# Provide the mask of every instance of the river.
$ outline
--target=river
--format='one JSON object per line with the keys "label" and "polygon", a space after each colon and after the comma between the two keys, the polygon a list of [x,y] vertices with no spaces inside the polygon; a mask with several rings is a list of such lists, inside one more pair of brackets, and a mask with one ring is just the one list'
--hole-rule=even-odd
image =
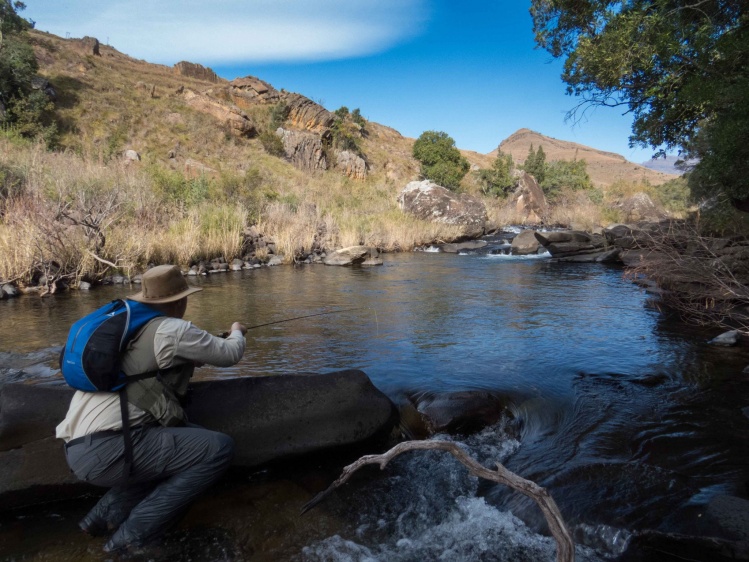
{"label": "river", "polygon": [[[506,247],[495,238],[486,249],[461,255],[430,252],[385,255],[383,267],[282,266],[189,279],[205,290],[190,299],[186,317],[212,332],[221,332],[236,320],[252,325],[332,310],[343,311],[249,330],[246,355],[236,367],[203,371],[203,377],[240,376],[360,368],[397,404],[419,396],[483,389],[510,403],[513,417],[473,435],[446,437],[463,442],[474,457],[489,467],[495,461],[549,489],[578,541],[578,560],[601,560],[620,552],[630,532],[643,529],[690,533],[707,501],[716,494],[744,494],[749,475],[747,421],[741,410],[749,401],[748,351],[706,345],[717,333],[689,327],[659,312],[642,289],[625,279],[619,266],[555,263],[546,256],[517,257],[490,253]],[[267,471],[228,480],[191,511],[170,557],[197,560],[423,561],[430,560],[554,560],[554,543],[545,533],[542,516],[532,502],[504,488],[468,477],[464,468],[446,454],[415,452],[396,459],[385,471],[367,471],[309,514],[298,518],[298,509],[338,474],[319,460],[281,474]],[[99,305],[138,289],[112,286],[44,298],[25,297],[0,303],[0,367],[25,368],[46,376],[54,371],[51,360],[73,320]],[[5,514],[0,520],[0,554],[7,559],[100,559],[98,542],[73,536],[74,522],[95,500],[87,499]]]}

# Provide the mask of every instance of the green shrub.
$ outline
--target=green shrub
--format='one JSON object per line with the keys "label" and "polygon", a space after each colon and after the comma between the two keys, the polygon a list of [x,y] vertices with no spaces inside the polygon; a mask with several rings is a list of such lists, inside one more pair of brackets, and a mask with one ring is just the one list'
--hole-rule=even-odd
{"label": "green shrub", "polygon": [[24,3],[8,0],[0,0],[0,103],[5,108],[0,118],[0,124],[13,126],[18,134],[31,138],[40,138],[50,146],[54,145],[57,139],[57,127],[53,120],[53,105],[44,92],[32,89],[31,82],[38,70],[38,65],[34,51],[26,32],[31,26],[29,22],[19,16],[17,12],[25,8]]}
{"label": "green shrub", "polygon": [[540,185],[544,182],[546,174],[546,156],[541,145],[539,146],[537,151],[534,152],[533,144],[531,144],[528,155],[523,165],[523,169],[534,177]]}
{"label": "green shrub", "polygon": [[165,200],[179,205],[183,205],[188,208],[196,205],[208,199],[211,189],[211,179],[207,176],[203,175],[193,178],[187,178],[179,172],[166,169],[156,166],[149,168],[156,192]]}
{"label": "green shrub", "polygon": [[671,180],[659,186],[652,188],[659,202],[669,211],[682,214],[687,212],[692,202],[689,183],[686,177],[682,176]]}
{"label": "green shrub", "polygon": [[283,142],[281,138],[276,134],[275,130],[266,130],[261,132],[258,137],[265,151],[269,154],[278,157],[285,157],[285,152]]}
{"label": "green shrub", "polygon": [[454,190],[458,188],[462,179],[469,170],[469,164],[456,147],[455,142],[447,133],[439,131],[426,131],[415,141],[412,152],[415,159],[421,163],[421,174],[425,179],[429,179],[446,188]]}
{"label": "green shrub", "polygon": [[553,161],[545,166],[544,179],[540,184],[547,197],[552,200],[556,197],[561,189],[565,188],[573,190],[589,190],[593,189],[593,185],[587,172],[587,168],[585,160],[575,160],[573,161]]}
{"label": "green shrub", "polygon": [[367,122],[365,118],[362,116],[359,108],[355,108],[351,114],[351,118],[353,122],[357,124],[361,127],[364,128]]}
{"label": "green shrub", "polygon": [[288,117],[290,109],[285,102],[279,102],[271,108],[269,128],[271,132],[275,132],[278,128],[283,126]]}
{"label": "green shrub", "polygon": [[481,189],[484,194],[491,195],[498,197],[507,195],[515,186],[516,181],[512,174],[514,167],[514,163],[511,155],[505,154],[499,151],[491,169],[481,169],[478,173],[478,178],[481,185]]}
{"label": "green shrub", "polygon": [[362,156],[363,154],[360,145],[359,138],[360,134],[359,127],[349,120],[337,117],[334,122],[331,128],[332,140],[333,147],[341,151],[349,151]]}
{"label": "green shrub", "polygon": [[5,164],[0,163],[0,203],[4,200],[17,196],[23,193],[25,179],[19,172],[19,171]]}

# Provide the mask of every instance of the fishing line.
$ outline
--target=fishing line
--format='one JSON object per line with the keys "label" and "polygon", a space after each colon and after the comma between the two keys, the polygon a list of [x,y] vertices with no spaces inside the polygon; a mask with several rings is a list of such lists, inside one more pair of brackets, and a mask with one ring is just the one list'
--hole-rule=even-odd
{"label": "fishing line", "polygon": [[[337,310],[327,311],[295,317],[268,322],[247,327],[247,330],[293,321],[301,319],[319,316],[353,311],[370,309],[370,307],[358,307],[354,308],[342,309]],[[231,333],[227,331],[228,332],[222,332],[217,336],[225,338]],[[372,309],[375,312],[376,324],[377,322],[376,310]],[[377,330],[379,330],[378,325],[377,326]]]}

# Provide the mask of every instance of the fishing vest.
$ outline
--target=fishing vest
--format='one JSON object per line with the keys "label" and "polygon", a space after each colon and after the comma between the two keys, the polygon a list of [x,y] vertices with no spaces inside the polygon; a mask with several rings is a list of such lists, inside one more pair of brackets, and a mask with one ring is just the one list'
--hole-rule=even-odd
{"label": "fishing vest", "polygon": [[[180,401],[186,396],[188,384],[194,370],[194,364],[189,362],[175,365],[161,371],[158,376],[132,382],[127,385],[127,398],[128,402],[149,413],[162,426],[175,426],[185,424],[187,418]],[[149,322],[129,343],[126,351],[127,357],[126,374],[130,375],[159,370],[156,360],[154,340],[157,329],[166,317],[157,317]]]}

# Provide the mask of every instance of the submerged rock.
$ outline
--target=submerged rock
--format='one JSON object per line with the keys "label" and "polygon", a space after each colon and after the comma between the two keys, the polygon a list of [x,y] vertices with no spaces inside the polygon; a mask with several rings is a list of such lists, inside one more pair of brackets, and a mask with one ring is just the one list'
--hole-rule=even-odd
{"label": "submerged rock", "polygon": [[488,245],[485,240],[471,240],[466,242],[456,243],[451,243],[443,244],[439,246],[440,250],[445,253],[458,253],[464,250],[474,250],[482,248]]}
{"label": "submerged rock", "polygon": [[413,400],[416,411],[420,414],[421,420],[415,417],[412,408],[406,407],[400,409],[405,412],[404,421],[409,423],[409,430],[415,435],[431,435],[441,432],[464,434],[469,434],[477,432],[490,425],[497,423],[502,417],[510,414],[507,402],[497,395],[487,391],[474,390],[449,393],[432,396],[423,396]]}

